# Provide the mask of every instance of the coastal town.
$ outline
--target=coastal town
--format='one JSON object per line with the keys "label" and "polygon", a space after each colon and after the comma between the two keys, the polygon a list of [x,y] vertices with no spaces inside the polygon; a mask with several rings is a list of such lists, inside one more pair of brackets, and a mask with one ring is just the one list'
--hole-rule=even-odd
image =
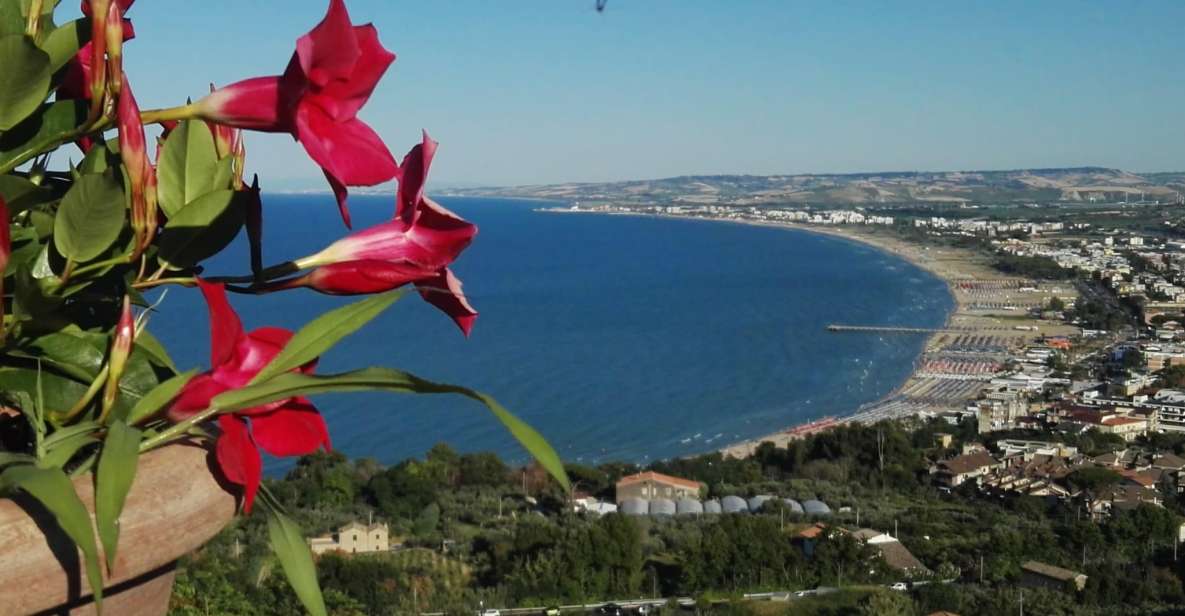
{"label": "coastal town", "polygon": [[[923,337],[925,341],[911,375],[888,396],[843,415],[818,417],[713,452],[650,462],[565,463],[573,489],[562,491],[537,464],[511,468],[491,454],[458,453],[439,444],[423,457],[385,468],[332,456],[312,456],[272,487],[287,503],[313,512],[309,524],[324,534],[309,541],[329,588],[343,588],[372,611],[398,604],[398,611],[423,613],[550,614],[732,613],[759,616],[778,614],[993,614],[1017,612],[1048,614],[1170,613],[1185,600],[1185,564],[1177,558],[1185,528],[1185,235],[1177,235],[1173,207],[1095,201],[1088,216],[1071,204],[982,208],[965,204],[809,207],[702,204],[576,203],[542,207],[560,213],[680,217],[795,228],[871,245],[914,263],[943,280],[955,304],[946,322],[935,328],[833,322],[826,335]],[[252,571],[236,561],[197,560],[192,567]],[[354,579],[383,579],[390,592],[361,591]]]}

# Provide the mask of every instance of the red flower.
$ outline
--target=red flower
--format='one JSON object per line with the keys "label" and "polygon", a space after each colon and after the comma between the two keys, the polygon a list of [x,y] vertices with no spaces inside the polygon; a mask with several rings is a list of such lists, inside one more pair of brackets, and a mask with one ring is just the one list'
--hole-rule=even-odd
{"label": "red flower", "polygon": [[395,57],[381,45],[374,25],[353,26],[342,0],[331,0],[325,19],[298,40],[295,51],[283,75],[252,78],[218,89],[195,104],[198,115],[209,120],[235,127],[262,131],[291,133],[305,148],[310,157],[322,168],[335,194],[344,223],[350,227],[346,186],[368,186],[387,181],[397,176],[399,170],[392,155],[377,134],[356,116]]}
{"label": "red flower", "polygon": [[[259,448],[277,456],[308,455],[323,446],[328,450],[331,442],[323,419],[307,398],[295,397],[219,416],[222,432],[215,447],[219,465],[229,480],[245,487],[244,511],[249,513],[260,481],[262,465]],[[195,377],[181,391],[167,412],[171,420],[180,421],[208,407],[212,398],[222,392],[243,387],[275,357],[293,335],[287,330],[267,326],[245,334],[240,319],[227,302],[224,286],[199,280],[198,284],[208,304],[211,327],[211,370]],[[310,374],[315,365],[311,363],[300,369]]]}
{"label": "red flower", "polygon": [[340,239],[318,253],[296,262],[302,269],[316,267],[308,275],[276,283],[272,288],[308,287],[328,294],[345,295],[381,292],[414,282],[422,296],[453,319],[467,336],[478,313],[468,303],[461,290],[461,283],[447,268],[469,244],[478,228],[423,195],[423,187],[437,144],[424,132],[422,143],[413,147],[402,163],[395,218]]}

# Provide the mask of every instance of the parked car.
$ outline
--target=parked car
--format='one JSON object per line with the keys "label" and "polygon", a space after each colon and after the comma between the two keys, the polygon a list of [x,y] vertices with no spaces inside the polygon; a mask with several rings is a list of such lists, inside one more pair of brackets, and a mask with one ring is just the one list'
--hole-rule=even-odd
{"label": "parked car", "polygon": [[614,603],[607,603],[600,606],[597,610],[597,614],[601,616],[625,616],[625,610],[620,606]]}
{"label": "parked car", "polygon": [[657,611],[654,606],[647,604],[640,604],[635,609],[635,613],[641,616],[646,616],[649,614],[655,613]]}
{"label": "parked car", "polygon": [[486,609],[480,612],[479,611],[479,616],[501,616],[499,609]]}
{"label": "parked car", "polygon": [[896,591],[905,591],[909,590],[909,586],[904,582],[899,582],[891,585],[890,588]]}
{"label": "parked car", "polygon": [[543,611],[543,616],[560,616],[562,610],[557,606],[550,606]]}

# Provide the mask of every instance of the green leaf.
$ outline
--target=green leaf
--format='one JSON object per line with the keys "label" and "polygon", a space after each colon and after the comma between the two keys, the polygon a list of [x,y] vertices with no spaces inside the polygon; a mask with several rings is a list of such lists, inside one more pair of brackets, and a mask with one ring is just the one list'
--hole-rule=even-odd
{"label": "green leaf", "polygon": [[57,446],[61,443],[71,439],[75,439],[80,435],[85,435],[97,431],[101,428],[100,424],[94,421],[86,420],[78,423],[63,427],[56,430],[44,440],[43,445],[48,448],[52,448]]}
{"label": "green leaf", "polygon": [[76,433],[56,441],[53,447],[47,446],[45,455],[39,459],[38,465],[47,468],[65,468],[80,450],[89,445],[99,442],[99,438],[91,432]]}
{"label": "green leaf", "polygon": [[234,169],[234,159],[231,155],[217,161],[215,172],[212,176],[211,185],[208,190],[233,189]]}
{"label": "green leaf", "polygon": [[26,179],[15,175],[0,175],[0,195],[6,202],[10,215],[14,215],[30,208],[35,205],[53,200],[53,191],[37,185]]}
{"label": "green leaf", "polygon": [[178,372],[177,368],[167,351],[159,341],[146,329],[137,334],[135,342],[146,354],[149,360],[154,364],[168,369],[174,373]]}
{"label": "green leaf", "polygon": [[128,425],[134,425],[158,412],[168,404],[193,377],[197,373],[197,369],[192,369],[166,380],[140,398],[128,414],[127,421]]}
{"label": "green leaf", "polygon": [[[87,385],[44,370],[40,376],[43,383],[44,401],[45,406],[44,411],[46,416],[55,412],[60,413],[70,409],[73,405],[87,391]],[[24,392],[35,399],[38,394],[38,370],[30,368],[2,367],[0,371],[0,391],[9,392]]]}
{"label": "green leaf", "polygon": [[110,425],[99,459],[95,477],[95,516],[98,532],[106,558],[109,573],[114,567],[119,535],[119,520],[127,495],[131,488],[137,468],[141,432],[116,419]]}
{"label": "green leaf", "polygon": [[198,197],[210,191],[217,174],[217,154],[212,133],[204,121],[187,119],[179,124],[164,141],[158,169],[158,195],[160,208],[171,218]]}
{"label": "green leaf", "polygon": [[239,232],[245,219],[245,205],[240,194],[232,190],[219,190],[209,192],[191,202],[170,218],[159,238],[160,258],[176,269],[183,269],[194,265],[220,251],[230,243]]}
{"label": "green leaf", "polygon": [[282,513],[269,506],[267,516],[270,545],[281,565],[287,579],[303,605],[314,616],[325,616],[327,612],[316,574],[311,552],[296,524]]}
{"label": "green leaf", "polygon": [[0,473],[0,490],[20,488],[41,503],[54,517],[61,528],[82,552],[87,578],[95,599],[96,607],[101,607],[103,583],[97,546],[90,517],[84,505],[76,493],[70,480],[61,469],[32,466],[13,466]]}
{"label": "green leaf", "polygon": [[31,348],[37,355],[64,372],[75,378],[82,380],[93,380],[101,369],[105,358],[104,351],[85,339],[65,332],[56,332],[40,336],[31,342]]}
{"label": "green leaf", "polygon": [[39,111],[11,129],[0,134],[0,169],[10,169],[19,161],[25,160],[68,137],[76,128],[85,122],[88,110],[86,101],[67,100],[42,105]]}
{"label": "green leaf", "polygon": [[0,0],[0,35],[15,34],[20,34],[24,32],[25,25],[25,20],[22,13],[21,3],[17,0]]}
{"label": "green leaf", "polygon": [[251,380],[249,384],[262,382],[274,376],[297,368],[315,359],[347,336],[353,333],[384,311],[403,295],[402,289],[372,296],[362,300],[327,312],[302,327],[273,359]]}
{"label": "green leaf", "polygon": [[335,392],[368,391],[388,391],[398,393],[441,394],[446,393],[462,395],[485,404],[528,452],[567,490],[569,484],[562,462],[554,450],[538,432],[512,414],[489,396],[460,386],[432,382],[402,371],[376,367],[333,375],[308,375],[291,372],[281,374],[261,383],[222,393],[213,398],[212,404],[222,411],[234,411],[296,396]]}
{"label": "green leaf", "polygon": [[41,44],[41,48],[50,58],[50,72],[54,73],[60,69],[90,40],[91,28],[90,18],[81,18],[66,23],[48,33]]}
{"label": "green leaf", "polygon": [[47,96],[52,73],[50,56],[41,50],[29,39],[21,34],[0,35],[0,66],[5,67],[0,73],[0,131],[5,131],[15,126],[35,111]]}
{"label": "green leaf", "polygon": [[83,175],[66,194],[62,201],[55,220],[54,235],[55,246],[63,256],[80,263],[89,261],[100,255],[115,242],[125,225],[126,220],[123,188],[114,174],[109,171],[102,174]]}
{"label": "green leaf", "polygon": [[4,451],[0,451],[0,467],[18,464],[33,464],[36,462],[36,458],[30,455],[26,454]]}
{"label": "green leaf", "polygon": [[97,143],[85,155],[76,168],[80,174],[96,174],[106,172],[109,168],[120,167],[121,159],[118,152],[118,143],[116,139],[105,141],[105,148],[103,143]]}

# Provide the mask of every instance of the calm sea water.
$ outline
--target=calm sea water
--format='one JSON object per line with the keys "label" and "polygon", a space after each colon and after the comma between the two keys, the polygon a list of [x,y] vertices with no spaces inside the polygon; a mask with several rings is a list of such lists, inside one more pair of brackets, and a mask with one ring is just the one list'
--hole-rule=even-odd
{"label": "calm sea water", "polygon": [[[541,204],[521,201],[459,198],[440,201],[480,226],[479,236],[454,267],[480,316],[468,341],[447,318],[412,294],[324,357],[319,370],[329,372],[380,364],[484,390],[541,431],[567,460],[589,462],[619,459],[638,461],[702,452],[822,416],[845,413],[888,394],[906,378],[924,342],[923,337],[827,333],[828,322],[935,327],[944,321],[953,304],[941,281],[895,256],[849,241],[793,230],[682,220],[533,212]],[[526,455],[483,407],[461,398],[342,393],[315,399],[328,421],[336,450],[393,463],[444,441],[463,451],[492,450],[514,461]],[[265,261],[271,263],[311,253],[344,232],[329,197],[274,195],[265,197]],[[196,290],[172,289],[152,325],[182,367],[205,366],[208,350],[205,308]],[[248,328],[275,324],[294,329],[323,311],[348,301],[301,290],[260,297],[231,296]],[[392,198],[351,197],[356,229],[391,216]],[[208,265],[212,274],[246,273],[246,244],[242,239]]]}

